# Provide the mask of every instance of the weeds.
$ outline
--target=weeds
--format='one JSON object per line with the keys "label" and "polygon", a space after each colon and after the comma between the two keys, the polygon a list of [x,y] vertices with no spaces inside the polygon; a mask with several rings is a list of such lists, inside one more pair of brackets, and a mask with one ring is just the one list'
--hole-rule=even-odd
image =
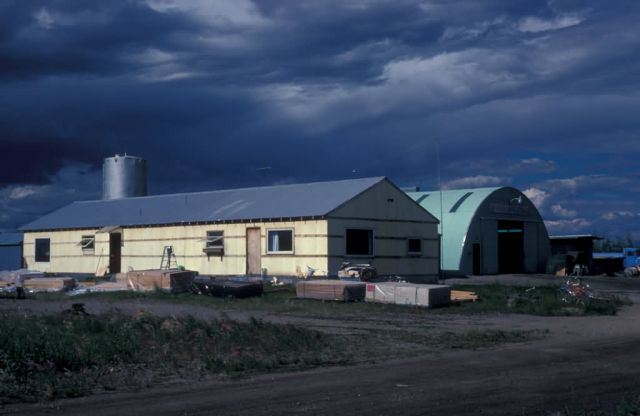
{"label": "weeds", "polygon": [[192,318],[163,318],[142,314],[132,318],[119,315],[92,317],[49,316],[45,317],[15,317],[0,320],[0,400],[36,400],[85,395],[96,389],[109,390],[124,386],[142,387],[163,376],[182,375],[190,378],[212,374],[227,374],[255,372],[287,368],[291,369],[346,362],[346,358],[331,338],[320,333],[287,325],[275,325],[255,320],[245,323],[230,321],[203,321]]}
{"label": "weeds", "polygon": [[570,304],[564,301],[557,288],[551,287],[528,288],[495,284],[493,285],[456,285],[453,289],[473,291],[479,295],[481,301],[473,302],[467,302],[453,308],[444,308],[436,310],[437,313],[483,313],[487,312],[514,313],[547,316],[592,315],[615,315],[620,307],[629,303],[617,297],[606,299],[590,299],[583,304]]}

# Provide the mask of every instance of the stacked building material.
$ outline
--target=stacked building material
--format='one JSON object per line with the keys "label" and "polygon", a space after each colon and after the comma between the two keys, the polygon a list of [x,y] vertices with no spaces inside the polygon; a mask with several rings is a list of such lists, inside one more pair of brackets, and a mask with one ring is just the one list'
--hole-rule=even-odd
{"label": "stacked building material", "polygon": [[194,279],[194,286],[198,289],[199,293],[219,297],[226,297],[245,298],[249,297],[260,296],[263,294],[264,290],[262,281],[238,281],[223,279],[213,279],[205,277],[199,277]]}
{"label": "stacked building material", "polygon": [[157,289],[169,290],[175,293],[180,293],[189,291],[197,272],[193,271],[188,271],[176,269],[151,269],[153,270],[130,271],[126,273],[120,273],[116,275],[116,282],[120,282],[127,285],[130,289],[144,291],[151,291]]}
{"label": "stacked building material", "polygon": [[62,291],[69,290],[74,288],[76,283],[74,279],[70,277],[52,278],[39,277],[35,278],[30,278],[25,280],[23,285],[25,289],[30,292],[33,291]]}
{"label": "stacked building material", "polygon": [[15,284],[22,283],[24,280],[32,278],[44,278],[44,273],[36,271],[32,271],[25,269],[17,269],[19,270],[5,271],[0,271],[0,282]]}
{"label": "stacked building material", "polygon": [[470,291],[466,291],[452,290],[451,293],[451,301],[454,302],[463,302],[470,301],[474,302],[478,300],[479,300],[479,296],[474,292]]}
{"label": "stacked building material", "polygon": [[307,281],[299,281],[296,285],[296,294],[298,298],[344,301],[360,301],[364,300],[365,296],[366,283],[352,281],[330,280],[311,280]]}
{"label": "stacked building material", "polygon": [[365,300],[368,302],[397,304],[404,305],[411,305],[427,307],[434,307],[448,305],[450,302],[450,295],[451,291],[450,286],[443,285],[421,284],[390,282],[382,282],[378,283],[367,283],[366,296]]}

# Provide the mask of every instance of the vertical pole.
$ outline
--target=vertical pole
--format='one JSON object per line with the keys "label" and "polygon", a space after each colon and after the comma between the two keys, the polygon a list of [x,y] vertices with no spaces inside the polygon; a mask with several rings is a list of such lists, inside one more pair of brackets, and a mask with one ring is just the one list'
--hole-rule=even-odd
{"label": "vertical pole", "polygon": [[439,281],[441,282],[443,279],[443,254],[442,250],[443,246],[444,224],[443,205],[441,174],[439,143],[437,138],[434,138],[435,148],[436,148],[437,170],[438,186],[439,192],[440,214],[440,232],[439,263]]}

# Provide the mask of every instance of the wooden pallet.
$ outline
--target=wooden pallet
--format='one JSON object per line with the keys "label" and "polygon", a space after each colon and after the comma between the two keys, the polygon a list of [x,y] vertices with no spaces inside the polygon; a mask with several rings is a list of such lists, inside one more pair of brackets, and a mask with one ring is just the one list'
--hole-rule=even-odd
{"label": "wooden pallet", "polygon": [[479,297],[475,292],[467,291],[451,290],[451,301],[454,302],[474,302],[479,300]]}

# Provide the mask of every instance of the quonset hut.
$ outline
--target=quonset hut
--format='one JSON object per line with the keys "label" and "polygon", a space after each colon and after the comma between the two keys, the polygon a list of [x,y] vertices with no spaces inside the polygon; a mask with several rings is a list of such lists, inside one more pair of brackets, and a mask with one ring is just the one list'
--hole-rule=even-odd
{"label": "quonset hut", "polygon": [[439,230],[442,237],[442,271],[448,275],[456,274],[475,275],[517,273],[544,273],[550,250],[548,234],[541,215],[531,201],[519,190],[508,187],[451,190],[423,192],[408,192],[408,195],[440,220]]}

